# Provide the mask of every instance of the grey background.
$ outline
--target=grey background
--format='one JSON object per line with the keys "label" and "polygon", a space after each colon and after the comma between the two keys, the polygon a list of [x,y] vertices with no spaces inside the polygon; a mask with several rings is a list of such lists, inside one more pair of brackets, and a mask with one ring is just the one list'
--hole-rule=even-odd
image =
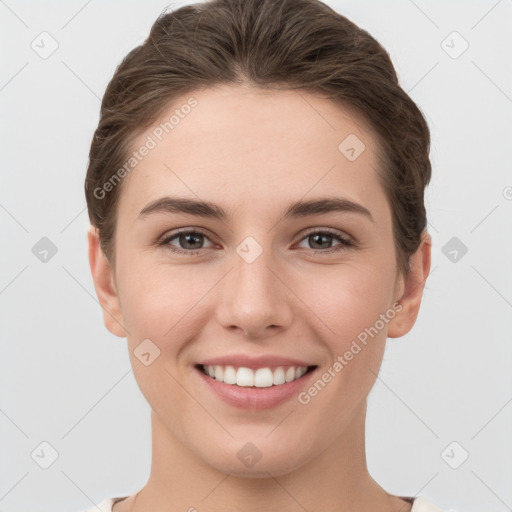
{"label": "grey background", "polygon": [[[0,226],[1,230],[0,299],[1,352],[0,363],[0,448],[0,511],[79,511],[110,497],[130,494],[142,487],[148,478],[151,459],[150,410],[134,380],[124,339],[114,337],[105,329],[88,267],[86,236],[88,224],[83,187],[90,141],[98,120],[100,100],[113,72],[127,52],[146,37],[153,21],[166,5],[177,7],[189,2],[98,0],[41,2],[0,0],[0,40],[3,51],[0,72]],[[325,2],[374,35],[390,53],[403,85],[425,114],[432,132],[433,179],[426,195],[433,246],[433,263],[417,325],[406,337],[389,340],[381,372],[370,395],[367,428],[368,466],[373,477],[389,492],[405,496],[423,495],[438,506],[470,512],[480,510],[501,512],[512,509],[512,350],[510,340],[512,321],[512,141],[511,0],[453,1],[436,0],[340,1]],[[46,236],[58,251],[40,260]],[[55,52],[43,59],[38,52],[51,50],[52,38],[59,44]],[[40,466],[51,463],[53,450],[59,457],[46,469]],[[461,243],[469,250],[462,256]]]}

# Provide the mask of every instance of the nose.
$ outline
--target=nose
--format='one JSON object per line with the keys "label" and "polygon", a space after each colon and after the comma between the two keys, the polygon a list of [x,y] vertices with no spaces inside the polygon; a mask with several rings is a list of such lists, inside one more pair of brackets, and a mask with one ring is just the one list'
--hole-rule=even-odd
{"label": "nose", "polygon": [[290,302],[292,294],[284,282],[283,272],[279,271],[270,249],[265,249],[256,259],[246,258],[235,252],[233,256],[233,267],[221,284],[219,291],[219,303],[217,307],[217,319],[224,328],[231,330],[241,329],[248,338],[255,339],[275,334],[278,329],[286,329],[292,321],[292,310]]}

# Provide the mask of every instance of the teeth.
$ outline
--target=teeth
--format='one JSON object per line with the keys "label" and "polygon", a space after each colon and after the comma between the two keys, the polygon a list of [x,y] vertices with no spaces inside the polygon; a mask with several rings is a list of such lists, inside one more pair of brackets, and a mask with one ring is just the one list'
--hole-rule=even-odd
{"label": "teeth", "polygon": [[228,384],[236,384],[237,380],[237,373],[236,369],[232,366],[226,366],[224,370],[223,381]]}
{"label": "teeth", "polygon": [[296,380],[304,375],[307,371],[307,367],[297,367],[293,366],[285,368],[280,366],[273,371],[267,367],[255,370],[245,367],[236,368],[233,366],[208,365],[203,367],[204,373],[218,381],[233,385],[244,387],[270,387],[273,385],[279,385]]}
{"label": "teeth", "polygon": [[258,368],[254,373],[254,385],[257,387],[271,387],[273,384],[273,372],[268,368]]}
{"label": "teeth", "polygon": [[246,387],[250,387],[255,386],[255,372],[251,369],[243,367],[239,367],[237,371],[236,378],[236,385]]}
{"label": "teeth", "polygon": [[288,368],[285,374],[285,378],[286,382],[290,382],[294,380],[295,378],[295,368],[293,367],[289,367],[291,368]]}
{"label": "teeth", "polygon": [[285,373],[283,368],[279,367],[274,371],[273,376],[273,385],[278,385],[286,383],[285,378]]}

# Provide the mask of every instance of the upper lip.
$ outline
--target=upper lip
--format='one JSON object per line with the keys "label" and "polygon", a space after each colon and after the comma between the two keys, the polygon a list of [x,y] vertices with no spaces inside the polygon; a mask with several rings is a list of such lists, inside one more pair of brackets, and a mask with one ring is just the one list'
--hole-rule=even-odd
{"label": "upper lip", "polygon": [[242,354],[236,354],[232,355],[227,355],[204,360],[197,364],[205,366],[216,366],[214,365],[224,366],[229,365],[237,367],[245,367],[253,369],[268,367],[277,367],[281,366],[290,367],[288,366],[302,367],[317,366],[310,363],[291,358],[284,357],[276,355],[264,355],[255,357]]}

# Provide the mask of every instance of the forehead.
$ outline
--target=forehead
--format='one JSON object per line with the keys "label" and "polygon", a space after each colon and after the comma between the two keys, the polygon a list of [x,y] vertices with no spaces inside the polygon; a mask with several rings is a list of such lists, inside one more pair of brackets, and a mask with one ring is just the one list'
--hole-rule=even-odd
{"label": "forehead", "polygon": [[352,109],[338,104],[318,94],[287,90],[264,90],[246,86],[230,86],[225,85],[189,93],[177,98],[159,118],[134,141],[133,150],[151,147],[126,176],[119,209],[141,210],[148,201],[166,193],[188,197],[196,196],[232,207],[234,202],[241,208],[271,201],[288,202],[310,193],[314,195],[338,191],[345,197],[377,207],[384,197],[377,176],[377,169],[382,165],[378,157],[378,141],[370,126]]}

